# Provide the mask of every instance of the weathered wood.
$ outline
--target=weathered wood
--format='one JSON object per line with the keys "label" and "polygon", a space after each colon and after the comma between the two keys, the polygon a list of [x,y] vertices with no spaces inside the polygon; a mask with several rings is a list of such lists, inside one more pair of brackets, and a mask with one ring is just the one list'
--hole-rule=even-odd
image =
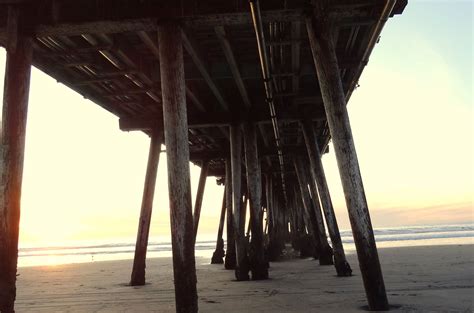
{"label": "weathered wood", "polygon": [[[83,34],[91,34],[104,33],[108,34],[145,31],[156,31],[160,20],[170,21],[170,16],[165,13],[160,18],[148,17],[126,18],[124,13],[123,18],[112,20],[106,17],[100,18],[100,14],[91,14],[91,12],[82,12],[86,15],[79,19],[80,22],[66,21],[52,25],[47,21],[43,24],[40,23],[31,30],[35,37],[62,36],[79,36]],[[251,16],[246,12],[236,12],[238,13],[196,15],[187,17],[177,16],[175,18],[177,22],[182,22],[186,27],[191,28],[198,26],[207,26],[211,27],[224,25],[248,25],[252,23]],[[262,19],[264,22],[275,21],[289,22],[303,19],[303,14],[302,10],[274,10],[262,12]],[[6,31],[0,27],[0,40],[6,32]],[[91,16],[98,16],[97,20],[91,21]],[[159,10],[154,12],[161,12]]]}
{"label": "weathered wood", "polygon": [[135,251],[134,260],[132,270],[130,286],[145,285],[145,274],[147,249],[152,211],[156,180],[160,154],[163,131],[154,131],[151,137],[148,160],[141,208],[139,222]]}
{"label": "weathered wood", "polygon": [[232,171],[231,162],[230,158],[227,158],[225,166],[226,166],[225,175],[225,185],[226,209],[227,217],[226,221],[227,231],[227,246],[225,260],[225,269],[234,270],[236,266],[235,233],[235,225],[233,216],[232,201],[232,191],[233,187],[232,180]]}
{"label": "weathered wood", "polygon": [[295,199],[295,203],[299,219],[298,223],[299,227],[299,231],[297,239],[297,245],[299,249],[300,253],[300,257],[304,258],[313,256],[315,259],[319,259],[319,255],[315,245],[312,229],[309,216],[303,205],[301,191],[298,183],[296,183],[294,190]]}
{"label": "weathered wood", "polygon": [[309,40],[318,77],[322,96],[341,178],[360,266],[370,310],[388,310],[389,307],[383,278],[368,208],[359,167],[357,156],[346,106],[346,102],[335,51],[335,47],[325,14],[324,8],[314,11],[317,16],[308,18],[306,22]]}
{"label": "weathered wood", "polygon": [[246,123],[244,126],[244,138],[247,181],[247,185],[250,213],[251,241],[249,251],[249,262],[253,280],[268,279],[268,263],[265,259],[264,252],[262,223],[260,214],[261,206],[261,200],[262,186],[260,165],[258,155],[256,125],[251,123]]}
{"label": "weathered wood", "polygon": [[233,50],[229,41],[226,34],[225,28],[222,26],[216,26],[215,29],[216,34],[220,42],[223,49],[224,53],[239,91],[243,100],[243,104],[247,107],[251,107],[251,103],[244,83],[236,60],[234,54]]}
{"label": "weathered wood", "polygon": [[319,149],[315,134],[313,125],[311,121],[304,120],[301,124],[309,158],[311,170],[312,180],[316,182],[323,209],[328,230],[333,248],[335,265],[338,276],[351,276],[352,271],[346,259],[338,226],[327,183]]}
{"label": "weathered wood", "polygon": [[203,198],[204,191],[207,178],[208,169],[209,167],[209,163],[208,161],[204,161],[202,165],[201,170],[198,186],[195,202],[194,208],[194,212],[193,216],[194,220],[194,241],[196,241],[197,234],[198,230],[200,216]]}
{"label": "weathered wood", "polygon": [[1,173],[0,192],[0,312],[10,313],[14,311],[14,303],[16,296],[16,281],[17,269],[18,247],[21,202],[21,193],[26,129],[32,53],[32,40],[19,33],[16,42],[14,51],[10,50],[7,53],[4,86],[1,137],[1,148],[0,169]]}
{"label": "weathered wood", "polygon": [[[251,110],[247,112],[243,111],[237,113],[233,112],[217,111],[209,111],[205,113],[188,116],[188,128],[202,128],[226,126],[244,121],[251,121],[263,124],[271,124],[270,115],[267,109],[263,110],[259,107]],[[148,114],[143,116],[123,117],[119,119],[119,125],[121,130],[125,131],[144,130],[148,130],[162,127],[162,123],[159,119],[160,115],[152,115]],[[288,122],[297,122],[303,118],[307,117],[312,119],[314,121],[320,121],[325,119],[324,112],[321,110],[314,110],[310,112],[286,111],[282,110],[278,112],[278,117],[279,121]]]}
{"label": "weathered wood", "polygon": [[230,125],[230,143],[231,157],[232,179],[232,199],[233,215],[235,231],[236,255],[236,261],[235,276],[238,281],[249,279],[249,266],[247,252],[247,246],[245,236],[245,219],[243,219],[244,215],[242,204],[241,180],[242,176],[242,133],[239,125]]}
{"label": "weathered wood", "polygon": [[7,10],[7,28],[6,26],[7,43],[6,50],[12,53],[14,53],[16,49],[18,40],[18,33],[19,13],[20,15],[19,8],[16,6],[9,6]]}
{"label": "weathered wood", "polygon": [[323,251],[324,254],[324,248],[322,245],[321,234],[318,227],[318,222],[316,216],[315,211],[312,206],[311,200],[309,194],[307,176],[305,172],[303,160],[298,157],[294,157],[294,165],[298,182],[300,188],[301,198],[304,210],[307,217],[306,225],[309,233],[313,238],[315,245],[317,253],[318,259],[321,255]]}
{"label": "weathered wood", "polygon": [[226,188],[225,186],[223,196],[221,212],[220,216],[219,225],[216,243],[216,248],[214,252],[211,260],[211,264],[222,264],[224,263],[223,258],[225,255],[223,236],[223,232],[226,212]]}
{"label": "weathered wood", "polygon": [[196,66],[206,82],[217,100],[218,103],[224,111],[229,109],[229,105],[224,98],[222,93],[217,86],[211,77],[208,69],[203,57],[203,53],[199,49],[197,44],[189,34],[188,35],[189,31],[185,32],[182,32],[183,43],[186,50],[191,57],[195,65]]}
{"label": "weathered wood", "polygon": [[173,263],[176,304],[176,312],[198,312],[194,247],[194,236],[189,161],[188,133],[186,105],[182,42],[180,34],[182,29],[176,24],[163,24],[158,27],[158,36],[160,57],[161,83],[163,102],[164,129],[168,170],[168,182],[172,238]]}
{"label": "weathered wood", "polygon": [[[61,9],[57,14],[58,21],[52,24],[50,19],[51,13],[36,16],[35,23],[29,30],[31,34],[37,37],[79,36],[83,34],[91,34],[104,33],[108,34],[147,31],[156,31],[159,23],[173,20],[190,28],[203,26],[212,27],[217,26],[248,25],[252,23],[251,16],[246,12],[210,12],[210,14],[183,15],[179,8],[173,8],[171,11],[163,8],[163,3],[156,3],[154,8],[143,6],[143,10],[137,9],[137,13],[131,16],[129,6],[114,10],[114,19],[110,18],[110,11],[96,6],[92,11],[90,5],[87,9],[75,7],[74,3],[69,1],[64,5],[60,5]],[[375,22],[376,18],[365,10],[340,8],[329,13],[332,20],[336,20],[339,25],[362,25]],[[274,22],[285,22],[300,21],[304,16],[304,10],[291,8],[286,10],[279,10],[277,6],[276,9],[262,11],[262,19],[263,23]],[[5,30],[0,27],[0,43],[5,39]],[[40,5],[44,6],[43,1]]]}
{"label": "weathered wood", "polygon": [[265,177],[265,188],[266,208],[268,229],[269,241],[269,246],[271,246],[271,243],[273,234],[273,219],[271,207],[272,203],[272,181],[271,174],[266,174]]}
{"label": "weathered wood", "polygon": [[315,213],[316,221],[318,224],[318,232],[320,240],[321,246],[320,255],[319,259],[320,265],[333,265],[333,252],[327,240],[324,222],[322,214],[318,191],[317,189],[316,182],[312,179],[309,168],[308,163],[307,157],[300,157],[305,162],[301,164],[304,166],[304,171],[303,173],[305,177],[304,179],[309,187],[311,198],[312,207]]}

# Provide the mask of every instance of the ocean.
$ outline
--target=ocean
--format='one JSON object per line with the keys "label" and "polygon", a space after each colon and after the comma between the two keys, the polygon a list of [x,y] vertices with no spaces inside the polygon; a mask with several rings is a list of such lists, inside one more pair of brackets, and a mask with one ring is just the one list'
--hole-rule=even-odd
{"label": "ocean", "polygon": [[[127,238],[102,241],[74,243],[52,246],[39,247],[35,246],[20,246],[18,263],[19,267],[53,265],[76,263],[83,263],[112,260],[133,259],[135,246],[135,238]],[[447,225],[413,226],[385,228],[378,228],[374,230],[378,248],[431,245],[474,244],[474,224],[465,224],[463,225]],[[171,257],[171,246],[170,237],[150,237],[148,248],[147,257]],[[202,257],[210,259],[215,248],[216,234],[198,236],[195,253],[197,257]],[[341,235],[347,255],[356,252],[351,230],[342,230]]]}

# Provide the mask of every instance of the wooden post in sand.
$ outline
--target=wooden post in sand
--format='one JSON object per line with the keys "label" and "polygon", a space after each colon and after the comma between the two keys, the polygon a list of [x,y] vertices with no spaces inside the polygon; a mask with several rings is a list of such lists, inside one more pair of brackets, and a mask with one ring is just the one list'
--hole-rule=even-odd
{"label": "wooden post in sand", "polygon": [[150,141],[150,144],[148,160],[141,208],[139,222],[134,259],[131,277],[130,285],[134,286],[143,285],[145,284],[145,279],[146,257],[152,211],[158,165],[159,161],[162,138],[162,131],[153,131]]}
{"label": "wooden post in sand", "polygon": [[321,245],[320,256],[319,260],[321,265],[333,265],[333,252],[328,242],[326,234],[324,222],[321,210],[321,206],[319,200],[319,196],[315,180],[312,179],[310,172],[308,159],[305,155],[298,158],[304,160],[301,164],[303,165],[304,171],[303,170],[304,179],[308,185],[311,195],[311,202],[312,206],[318,226],[318,231],[320,239]]}
{"label": "wooden post in sand", "polygon": [[308,17],[306,21],[307,30],[325,109],[327,119],[334,147],[350,219],[351,225],[368,302],[370,310],[388,310],[389,306],[371,222],[358,162],[357,156],[346,106],[346,102],[331,30],[329,26],[328,15],[324,8],[320,7],[314,12],[316,16]]}
{"label": "wooden post in sand", "polygon": [[196,240],[198,229],[200,216],[203,198],[204,191],[207,178],[208,169],[209,165],[209,161],[204,161],[202,165],[201,170],[198,186],[195,202],[194,209],[194,216],[193,214],[194,222],[194,243]]}
{"label": "wooden post in sand", "polygon": [[352,271],[346,259],[338,226],[327,183],[319,149],[314,130],[314,128],[311,121],[305,120],[301,122],[301,123],[310,163],[312,180],[316,182],[325,216],[326,222],[333,247],[335,268],[338,276],[351,276]]}
{"label": "wooden post in sand", "polygon": [[307,176],[305,172],[303,160],[302,161],[301,157],[295,156],[294,165],[300,189],[303,206],[309,219],[307,225],[309,229],[310,233],[313,237],[320,262],[321,265],[325,265],[327,261],[327,255],[324,254],[326,249],[323,245],[323,235],[320,231],[315,211],[313,208],[309,194]]}
{"label": "wooden post in sand", "polygon": [[225,256],[223,236],[223,232],[226,212],[226,188],[225,186],[223,196],[221,212],[220,216],[218,232],[216,244],[216,248],[214,252],[211,260],[211,264],[222,264],[224,263],[223,258]]}
{"label": "wooden post in sand", "polygon": [[0,312],[10,313],[14,311],[14,303],[16,296],[16,283],[18,248],[20,216],[20,207],[26,128],[32,56],[32,38],[22,36],[18,28],[18,13],[17,9],[9,8],[8,13],[8,40],[4,87],[1,138],[0,150],[1,154],[0,163],[1,178],[0,195]]}
{"label": "wooden post in sand", "polygon": [[168,182],[172,238],[173,263],[176,305],[176,312],[198,312],[194,247],[194,227],[193,223],[189,160],[188,131],[186,105],[182,40],[181,27],[173,23],[165,23],[158,26],[159,55],[161,74],[161,84],[163,104],[163,114],[168,173]]}
{"label": "wooden post in sand", "polygon": [[241,220],[245,216],[241,210],[245,210],[242,206],[241,180],[242,176],[241,164],[242,152],[242,133],[239,125],[230,125],[230,149],[231,157],[232,179],[232,203],[235,232],[236,254],[236,261],[235,276],[238,281],[247,280],[249,279],[249,267],[245,235],[245,220]]}
{"label": "wooden post in sand", "polygon": [[225,269],[234,270],[236,266],[235,236],[234,225],[233,213],[232,206],[232,188],[233,190],[232,181],[232,170],[231,163],[230,159],[227,159],[226,162],[225,193],[226,210],[227,242],[227,246],[224,267],[225,265]]}
{"label": "wooden post in sand", "polygon": [[255,124],[251,123],[246,123],[244,126],[244,134],[245,154],[247,177],[248,197],[250,204],[250,214],[251,240],[249,252],[249,262],[253,280],[268,279],[268,265],[265,259],[264,253],[262,224],[260,212],[261,208],[261,196],[262,190],[261,173],[257,147],[257,137]]}

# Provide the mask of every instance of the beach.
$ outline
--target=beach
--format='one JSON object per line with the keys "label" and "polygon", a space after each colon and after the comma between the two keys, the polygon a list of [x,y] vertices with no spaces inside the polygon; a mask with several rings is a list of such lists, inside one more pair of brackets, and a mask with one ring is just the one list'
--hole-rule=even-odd
{"label": "beach", "polygon": [[[336,278],[334,266],[321,266],[313,259],[286,259],[271,263],[270,280],[260,281],[235,282],[233,271],[225,271],[222,265],[209,265],[209,258],[197,257],[196,261],[200,312],[362,312],[367,304],[356,255],[352,253],[347,256],[354,272],[354,277]],[[173,278],[171,257],[150,258],[147,263],[147,285],[140,287],[128,287],[132,260],[123,260],[49,266],[25,267],[19,268],[16,312],[175,312]],[[444,245],[378,248],[390,304],[393,312],[472,312],[474,292],[474,246],[469,244],[459,245]]]}

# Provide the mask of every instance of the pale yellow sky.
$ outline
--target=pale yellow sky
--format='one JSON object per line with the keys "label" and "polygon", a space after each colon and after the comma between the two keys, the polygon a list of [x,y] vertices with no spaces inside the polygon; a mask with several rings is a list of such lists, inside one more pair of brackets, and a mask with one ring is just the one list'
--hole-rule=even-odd
{"label": "pale yellow sky", "polygon": [[[414,32],[404,37],[397,35],[397,27],[411,18],[409,9],[403,18],[398,16],[386,26],[382,40],[376,47],[369,63],[349,104],[349,111],[367,197],[374,227],[431,224],[473,223],[473,142],[474,132],[473,127],[472,88],[467,90],[451,59],[421,33]],[[124,133],[119,130],[117,118],[41,73],[34,68],[32,76],[23,187],[21,227],[21,245],[32,244],[46,245],[72,240],[126,238],[135,237],[141,200],[149,142],[148,137],[141,133]],[[166,170],[166,157],[162,153],[158,173],[151,236],[169,235],[169,218]],[[216,185],[214,178],[208,178],[202,211],[200,234],[216,234],[223,189]],[[327,176],[340,227],[345,230],[350,227],[334,155],[330,153],[323,158]],[[191,165],[193,197],[197,186],[199,168]],[[5,51],[0,49],[0,76],[4,74]]]}

